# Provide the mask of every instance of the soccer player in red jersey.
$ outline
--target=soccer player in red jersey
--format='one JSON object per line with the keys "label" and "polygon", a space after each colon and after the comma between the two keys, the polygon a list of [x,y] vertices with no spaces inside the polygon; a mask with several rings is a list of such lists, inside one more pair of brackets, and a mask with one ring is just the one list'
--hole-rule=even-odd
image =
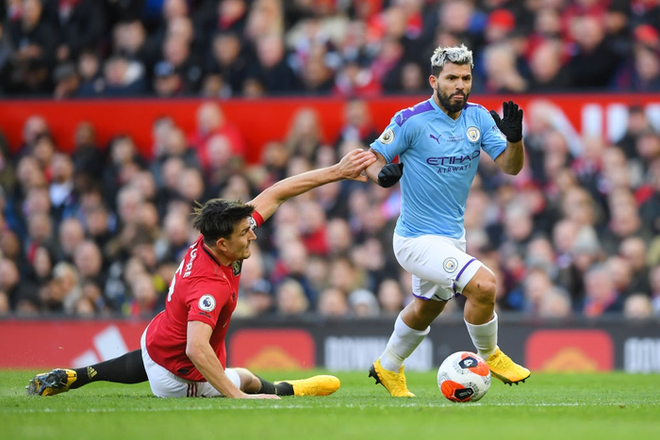
{"label": "soccer player in red jersey", "polygon": [[271,383],[242,368],[226,368],[225,336],[233,312],[236,306],[242,261],[251,255],[250,245],[256,238],[255,229],[274,214],[278,207],[287,200],[324,184],[345,179],[368,181],[362,171],[376,160],[374,153],[355,149],[342,158],[340,162],[330,167],[314,170],[284,179],[268,188],[247,204],[215,198],[194,210],[193,226],[202,233],[191,246],[172,279],[166,300],[166,309],[152,320],[142,336],[140,349],[111,360],[79,369],[58,369],[35,376],[27,387],[30,395],[53,395],[99,380],[123,383],[136,383],[148,380],[153,393],[160,397],[217,397],[274,399],[281,395],[327,395],[336,391],[340,384],[336,377],[325,375],[305,379]]}

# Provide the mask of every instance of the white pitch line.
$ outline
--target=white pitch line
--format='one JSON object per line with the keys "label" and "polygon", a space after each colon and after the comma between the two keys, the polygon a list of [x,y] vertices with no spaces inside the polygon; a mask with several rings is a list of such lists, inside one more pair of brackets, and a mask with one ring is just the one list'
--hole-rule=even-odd
{"label": "white pitch line", "polygon": [[[367,409],[372,408],[447,408],[494,407],[576,407],[580,406],[591,407],[620,406],[625,405],[620,403],[567,403],[537,403],[533,404],[516,402],[487,404],[483,403],[474,403],[463,405],[456,403],[413,403],[397,404],[384,402],[371,405],[357,404],[316,405],[312,406],[297,404],[282,404],[251,406],[246,405],[224,406],[195,406],[148,408],[58,408],[36,408],[32,409],[18,408],[12,408],[0,409],[0,414],[70,413],[115,413],[138,412],[160,412],[183,411],[238,410],[253,410],[276,409],[280,410],[297,409],[326,409],[349,408]],[[659,402],[645,403],[644,405],[658,406]]]}

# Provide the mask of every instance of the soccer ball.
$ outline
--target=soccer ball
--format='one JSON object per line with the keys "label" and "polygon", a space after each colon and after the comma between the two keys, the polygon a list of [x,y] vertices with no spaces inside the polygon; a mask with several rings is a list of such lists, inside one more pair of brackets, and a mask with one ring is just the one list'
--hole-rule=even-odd
{"label": "soccer ball", "polygon": [[457,402],[474,402],[480,400],[487,392],[491,383],[491,377],[490,370],[486,362],[475,353],[467,351],[460,351],[452,354],[445,359],[439,368],[437,377],[438,385],[443,395],[448,399]]}

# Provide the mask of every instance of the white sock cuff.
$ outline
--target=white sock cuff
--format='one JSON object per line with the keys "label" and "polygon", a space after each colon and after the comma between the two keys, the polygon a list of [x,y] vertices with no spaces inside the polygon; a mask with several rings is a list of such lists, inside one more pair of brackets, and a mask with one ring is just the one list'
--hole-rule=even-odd
{"label": "white sock cuff", "polygon": [[403,337],[406,335],[416,335],[422,337],[424,337],[429,334],[430,330],[430,326],[425,329],[421,331],[410,328],[402,319],[402,311],[396,319],[394,327],[395,333],[401,337]]}
{"label": "white sock cuff", "polygon": [[465,323],[469,330],[471,335],[491,334],[493,326],[497,327],[498,323],[498,316],[494,311],[492,320],[484,324],[472,324],[468,322],[464,319]]}

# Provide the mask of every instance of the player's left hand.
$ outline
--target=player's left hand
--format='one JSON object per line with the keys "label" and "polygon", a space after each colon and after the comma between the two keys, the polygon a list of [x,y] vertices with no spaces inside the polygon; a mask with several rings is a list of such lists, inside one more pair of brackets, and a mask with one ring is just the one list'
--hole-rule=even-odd
{"label": "player's left hand", "polygon": [[344,179],[357,180],[357,181],[366,182],[368,181],[368,177],[362,173],[367,167],[376,161],[376,156],[373,152],[356,149],[346,154],[341,160],[338,165],[340,173]]}
{"label": "player's left hand", "polygon": [[490,113],[499,129],[506,137],[508,142],[513,143],[519,142],[522,138],[522,130],[523,110],[519,108],[518,104],[517,104],[512,101],[503,102],[503,118],[500,118],[499,114],[495,111],[491,109]]}

